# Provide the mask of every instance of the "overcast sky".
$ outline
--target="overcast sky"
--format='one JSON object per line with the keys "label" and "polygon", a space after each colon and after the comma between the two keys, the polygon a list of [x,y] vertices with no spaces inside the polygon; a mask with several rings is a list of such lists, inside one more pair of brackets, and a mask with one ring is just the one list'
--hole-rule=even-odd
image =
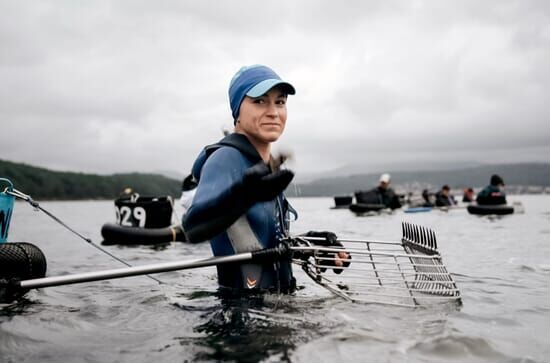
{"label": "overcast sky", "polygon": [[550,161],[550,1],[346,1],[8,1],[0,0],[0,158],[60,170],[98,173],[175,171],[186,175],[202,146],[219,140],[223,128],[232,129],[227,90],[230,79],[242,65],[267,64],[297,88],[297,95],[289,97],[287,129],[275,148],[292,152],[297,175],[356,165],[372,166],[406,164],[421,166],[436,162],[466,161],[487,162]]}

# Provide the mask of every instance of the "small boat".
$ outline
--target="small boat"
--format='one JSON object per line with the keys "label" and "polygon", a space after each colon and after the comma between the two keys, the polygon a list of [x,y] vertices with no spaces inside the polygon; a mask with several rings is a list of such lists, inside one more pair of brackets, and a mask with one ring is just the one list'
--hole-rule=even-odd
{"label": "small boat", "polygon": [[509,205],[505,204],[495,205],[486,205],[472,204],[467,206],[467,209],[470,214],[481,215],[504,215],[513,214],[515,209],[514,206]]}
{"label": "small boat", "polygon": [[168,196],[152,197],[144,197],[136,193],[121,196],[115,201],[116,223],[105,223],[102,227],[101,232],[103,239],[102,245],[112,245],[116,244],[125,245],[146,245],[166,243],[177,241],[186,241],[185,235],[180,225],[176,224],[172,225],[173,203],[172,198]]}
{"label": "small boat", "polygon": [[336,196],[334,197],[335,205],[330,209],[348,209],[350,205],[351,205],[353,201],[353,197],[351,196]]}
{"label": "small boat", "polygon": [[381,204],[370,204],[360,203],[356,203],[349,206],[349,210],[353,212],[358,215],[367,215],[365,214],[374,215],[378,214],[383,210],[388,208],[385,205]]}
{"label": "small boat", "polygon": [[178,241],[185,242],[186,238],[180,225],[171,226],[160,228],[152,228],[130,227],[123,226],[111,223],[107,223],[102,226],[101,232],[103,239],[102,245],[112,245],[116,244],[127,245],[145,245],[166,243]]}
{"label": "small boat", "polygon": [[433,210],[433,208],[431,207],[409,207],[404,210],[405,213],[416,213],[429,212]]}

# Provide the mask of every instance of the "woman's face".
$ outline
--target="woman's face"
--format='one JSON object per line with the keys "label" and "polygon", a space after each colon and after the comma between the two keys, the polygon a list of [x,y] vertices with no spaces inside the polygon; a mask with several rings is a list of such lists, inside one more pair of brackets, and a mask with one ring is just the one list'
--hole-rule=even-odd
{"label": "woman's face", "polygon": [[239,116],[235,131],[243,133],[257,142],[262,143],[270,143],[275,141],[280,137],[284,130],[287,117],[287,111],[286,106],[287,96],[279,87],[274,87],[264,95],[257,98],[252,98],[246,95],[240,107]]}

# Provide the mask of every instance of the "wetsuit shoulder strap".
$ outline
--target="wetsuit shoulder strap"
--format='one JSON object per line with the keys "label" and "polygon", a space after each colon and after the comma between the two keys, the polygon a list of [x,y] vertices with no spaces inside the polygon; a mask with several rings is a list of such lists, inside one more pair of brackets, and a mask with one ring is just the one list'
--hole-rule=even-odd
{"label": "wetsuit shoulder strap", "polygon": [[206,146],[205,149],[207,159],[214,151],[224,146],[229,146],[234,148],[238,150],[249,159],[252,163],[256,164],[258,162],[262,161],[262,159],[257,151],[245,135],[237,133],[233,133],[228,135],[218,142],[214,144]]}

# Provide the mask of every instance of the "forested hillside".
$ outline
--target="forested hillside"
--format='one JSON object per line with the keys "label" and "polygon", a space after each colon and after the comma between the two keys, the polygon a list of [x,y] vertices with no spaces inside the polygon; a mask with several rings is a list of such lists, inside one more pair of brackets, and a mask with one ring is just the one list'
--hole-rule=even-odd
{"label": "forested hillside", "polygon": [[[10,179],[16,189],[37,199],[73,200],[78,199],[114,199],[126,188],[131,188],[140,195],[157,196],[170,195],[174,197],[179,196],[181,188],[181,181],[171,179],[161,175],[136,173],[107,175],[108,176],[71,172],[60,172],[18,163],[0,160],[0,177]],[[5,188],[5,182],[1,187]]]}

